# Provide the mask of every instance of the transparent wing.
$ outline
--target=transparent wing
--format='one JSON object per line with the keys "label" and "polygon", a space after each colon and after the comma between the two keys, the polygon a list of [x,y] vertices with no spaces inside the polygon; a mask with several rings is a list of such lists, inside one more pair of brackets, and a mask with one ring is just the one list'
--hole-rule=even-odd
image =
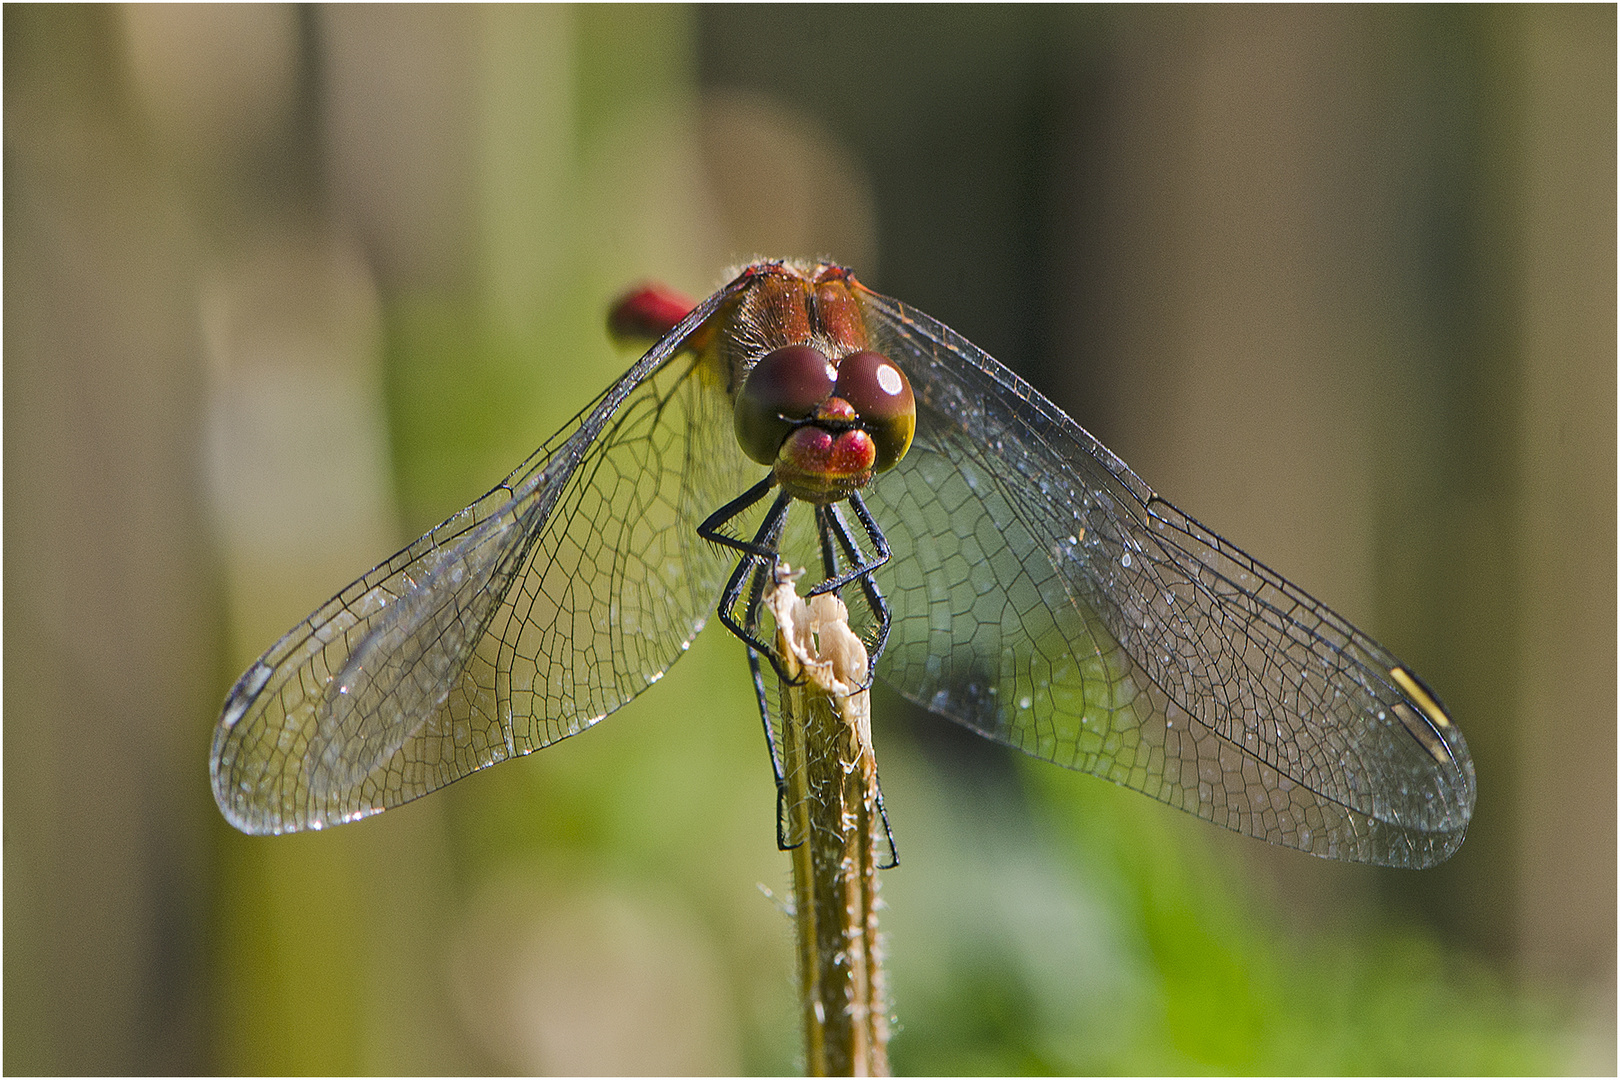
{"label": "transparent wing", "polygon": [[1321,604],[1158,497],[1128,467],[1030,386],[949,328],[893,300],[867,294],[869,320],[880,347],[907,370],[919,403],[916,443],[899,466],[876,480],[867,499],[893,547],[893,560],[878,576],[894,607],[894,625],[878,674],[918,704],[1039,758],[1113,780],[1241,833],[1325,857],[1406,867],[1437,864],[1460,844],[1475,801],[1474,770],[1465,742],[1433,697],[1387,651]]}
{"label": "transparent wing", "polygon": [[681,343],[733,293],[735,286],[708,299],[594,403],[492,491],[342,591],[271,648],[232,688],[215,733],[210,767],[215,798],[228,821],[250,833],[281,833],[353,820],[413,799],[494,762],[531,752],[591,726],[651,684],[679,657],[713,611],[729,564],[697,538],[696,523],[756,478],[734,440],[724,380]]}

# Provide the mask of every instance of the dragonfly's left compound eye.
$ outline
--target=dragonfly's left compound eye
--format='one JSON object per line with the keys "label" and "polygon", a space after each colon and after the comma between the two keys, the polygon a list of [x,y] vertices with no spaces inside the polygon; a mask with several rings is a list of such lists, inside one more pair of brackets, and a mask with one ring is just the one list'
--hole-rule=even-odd
{"label": "dragonfly's left compound eye", "polygon": [[872,438],[877,450],[876,471],[883,472],[897,464],[909,448],[915,430],[916,412],[913,391],[904,373],[885,356],[871,351],[861,351],[845,357],[838,363],[834,396],[849,402]]}
{"label": "dragonfly's left compound eye", "polygon": [[775,350],[761,359],[749,373],[737,397],[734,409],[735,431],[742,449],[755,462],[771,466],[796,423],[811,417],[833,392],[835,370],[827,355],[809,346],[795,345]]}

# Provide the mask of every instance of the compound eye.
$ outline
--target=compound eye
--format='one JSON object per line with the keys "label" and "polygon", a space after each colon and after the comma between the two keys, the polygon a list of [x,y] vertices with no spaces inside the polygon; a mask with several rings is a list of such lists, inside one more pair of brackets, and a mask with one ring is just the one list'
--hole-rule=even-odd
{"label": "compound eye", "polygon": [[881,472],[893,467],[907,452],[915,430],[915,402],[913,392],[904,373],[885,356],[871,351],[861,351],[845,357],[838,363],[834,395],[850,403],[867,431],[872,437],[877,451],[876,470]]}
{"label": "compound eye", "polygon": [[778,349],[766,355],[751,370],[737,396],[734,408],[734,426],[740,446],[750,459],[765,465],[773,465],[780,449],[797,422],[810,418],[832,393],[835,369],[826,355],[809,346],[796,345]]}

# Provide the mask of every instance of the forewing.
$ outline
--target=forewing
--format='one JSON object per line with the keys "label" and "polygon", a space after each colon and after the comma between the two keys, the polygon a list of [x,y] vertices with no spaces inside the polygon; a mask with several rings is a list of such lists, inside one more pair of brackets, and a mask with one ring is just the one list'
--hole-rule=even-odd
{"label": "forewing", "polygon": [[228,820],[248,833],[281,833],[349,821],[410,800],[488,765],[538,749],[592,725],[657,680],[686,648],[716,604],[727,566],[723,557],[696,537],[696,522],[749,484],[755,471],[735,447],[724,380],[682,342],[730,296],[730,288],[704,302],[595,403],[539,449],[501,485],[342,591],[271,648],[233,687],[216,731],[210,765],[216,799]]}
{"label": "forewing", "polygon": [[1333,612],[1162,500],[1109,451],[1027,384],[953,331],[894,300],[868,295],[869,320],[881,348],[906,369],[919,402],[917,438],[903,463],[874,482],[868,499],[893,548],[893,560],[879,575],[894,608],[894,624],[878,672],[907,698],[1036,757],[1113,780],[1242,833],[1326,857],[1406,867],[1431,866],[1447,857],[1462,840],[1475,798],[1474,769],[1463,737],[1425,690],[1401,688],[1405,670],[1393,656]]}

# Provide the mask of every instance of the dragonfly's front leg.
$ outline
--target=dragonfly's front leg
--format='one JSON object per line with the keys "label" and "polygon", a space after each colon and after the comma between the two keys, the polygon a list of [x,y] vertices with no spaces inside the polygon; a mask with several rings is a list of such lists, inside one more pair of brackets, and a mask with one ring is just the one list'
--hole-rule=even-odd
{"label": "dragonfly's front leg", "polygon": [[[864,555],[855,541],[836,504],[818,509],[822,552],[828,581],[811,590],[810,595],[831,591],[853,581],[858,582],[876,623],[873,641],[869,642],[866,684],[871,685],[877,663],[886,645],[892,622],[890,608],[872,573],[887,562],[891,553],[888,543],[857,494],[852,494],[849,499],[878,553],[870,562],[863,562]],[[839,576],[832,546],[832,539],[837,540],[845,559],[856,568]]]}
{"label": "dragonfly's front leg", "polygon": [[[775,484],[774,478],[768,477],[709,516],[697,528],[699,537],[743,553],[729,578],[718,604],[718,614],[723,625],[752,649],[770,658],[780,674],[783,667],[773,647],[758,636],[758,612],[766,580],[774,577],[779,562],[778,541],[792,498],[785,490],[777,496],[751,542],[742,540],[721,531],[722,527],[763,498]],[[746,590],[749,596],[742,622],[734,614],[742,599],[751,575],[752,579]]]}

